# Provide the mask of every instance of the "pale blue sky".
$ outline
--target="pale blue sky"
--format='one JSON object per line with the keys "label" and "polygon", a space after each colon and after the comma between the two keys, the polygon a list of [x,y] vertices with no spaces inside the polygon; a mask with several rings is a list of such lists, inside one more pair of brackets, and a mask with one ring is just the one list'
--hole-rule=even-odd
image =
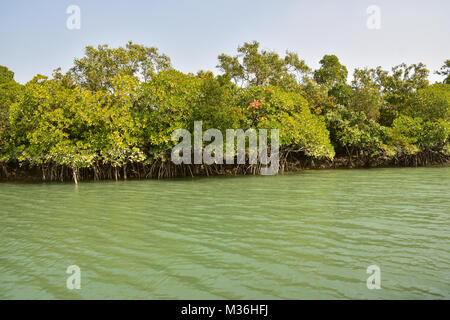
{"label": "pale blue sky", "polygon": [[[0,0],[0,35],[1,39],[0,62],[15,72],[17,81],[24,83],[38,73],[48,75],[58,66],[66,70],[71,66],[74,57],[81,57],[85,46],[107,43],[113,46],[123,45],[129,40],[141,44],[158,47],[160,51],[170,56],[174,67],[185,72],[195,72],[201,69],[216,71],[217,57],[220,53],[234,54],[238,45],[246,41],[258,40],[264,49],[272,49],[282,53],[287,49],[297,52],[311,67],[316,68],[323,54],[336,54],[352,73],[354,67],[374,67],[379,65],[387,69],[402,62],[410,63],[423,62],[432,72],[440,67],[445,59],[450,59],[450,0],[369,0],[296,0],[239,0],[218,1],[214,0],[126,0],[122,1],[102,0],[42,0],[36,1]],[[68,30],[66,26],[66,8],[73,3],[81,8],[81,30]],[[378,5],[381,10],[381,30],[369,30],[366,26],[367,15],[366,10],[369,5]],[[431,73],[430,79],[434,81],[442,78]]]}

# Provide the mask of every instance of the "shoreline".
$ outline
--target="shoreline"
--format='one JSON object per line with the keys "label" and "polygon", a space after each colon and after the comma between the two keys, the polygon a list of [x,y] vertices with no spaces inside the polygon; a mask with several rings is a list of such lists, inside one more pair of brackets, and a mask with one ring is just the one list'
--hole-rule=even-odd
{"label": "shoreline", "polygon": [[[91,182],[100,181],[139,180],[156,179],[167,179],[202,177],[233,176],[260,175],[261,165],[244,164],[240,165],[215,165],[193,165],[176,165],[169,161],[162,161],[158,159],[149,165],[137,164],[129,164],[124,167],[117,167],[105,166],[93,168],[78,168],[78,181],[87,181]],[[280,162],[280,168],[277,175],[285,173],[294,173],[308,170],[347,169],[394,168],[433,167],[450,167],[450,156],[439,153],[437,155],[423,158],[420,154],[396,159],[378,159],[359,157],[337,156],[332,160],[311,158],[303,155],[296,155],[290,156]],[[21,165],[16,161],[11,161],[7,163],[0,163],[0,182],[74,182],[72,169],[65,166],[52,165],[32,166],[26,163]]]}

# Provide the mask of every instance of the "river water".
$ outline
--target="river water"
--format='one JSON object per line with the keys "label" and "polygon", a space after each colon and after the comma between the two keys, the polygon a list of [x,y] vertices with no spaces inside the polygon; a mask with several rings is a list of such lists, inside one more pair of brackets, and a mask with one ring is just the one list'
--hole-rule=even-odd
{"label": "river water", "polygon": [[[413,168],[305,171],[301,173],[271,176],[217,177],[155,181],[83,182],[76,186],[70,183],[0,183],[0,299],[307,299],[450,299],[450,167],[440,168]],[[77,265],[81,271],[81,290],[66,288],[67,266]],[[381,289],[369,290],[365,282],[370,275],[366,271],[371,264],[380,267]]]}

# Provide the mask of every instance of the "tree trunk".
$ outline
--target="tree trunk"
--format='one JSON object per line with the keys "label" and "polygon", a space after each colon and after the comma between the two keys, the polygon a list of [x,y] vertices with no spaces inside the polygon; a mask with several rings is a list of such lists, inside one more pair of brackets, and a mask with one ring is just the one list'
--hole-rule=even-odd
{"label": "tree trunk", "polygon": [[345,146],[348,156],[351,167],[353,167],[352,155],[349,150],[347,146]]}
{"label": "tree trunk", "polygon": [[73,178],[76,185],[78,184],[78,179],[77,175],[78,173],[78,169],[74,168],[73,171]]}

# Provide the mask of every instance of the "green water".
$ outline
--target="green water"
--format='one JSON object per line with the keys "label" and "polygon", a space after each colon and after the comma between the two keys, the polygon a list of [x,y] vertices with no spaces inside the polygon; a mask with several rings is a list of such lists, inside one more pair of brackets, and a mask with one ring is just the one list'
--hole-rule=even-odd
{"label": "green water", "polygon": [[[34,184],[18,183],[0,183],[0,298],[5,299],[110,299],[347,299],[387,299],[450,298],[450,168],[409,168],[404,169],[336,170],[313,171],[279,176],[225,177],[172,180],[82,183],[77,187],[69,183]],[[66,270],[71,264],[81,267],[81,290],[66,289]],[[381,290],[369,290],[366,285],[367,267],[374,264],[381,268]]]}

